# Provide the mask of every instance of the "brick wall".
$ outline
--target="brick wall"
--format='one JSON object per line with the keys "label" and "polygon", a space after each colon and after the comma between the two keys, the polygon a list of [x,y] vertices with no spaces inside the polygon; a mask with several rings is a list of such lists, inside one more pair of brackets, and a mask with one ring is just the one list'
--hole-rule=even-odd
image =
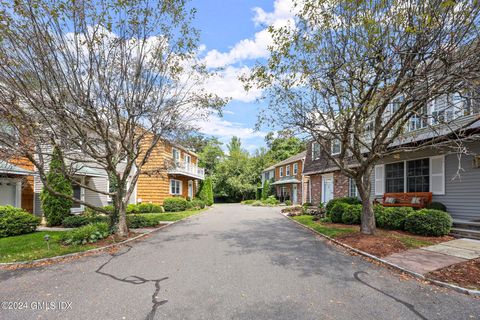
{"label": "brick wall", "polygon": [[349,178],[345,176],[339,171],[335,171],[334,174],[334,198],[344,197],[348,196],[349,192]]}
{"label": "brick wall", "polygon": [[320,174],[316,174],[318,175],[311,175],[310,177],[311,191],[311,200],[312,204],[316,206],[320,204],[321,198],[322,179]]}

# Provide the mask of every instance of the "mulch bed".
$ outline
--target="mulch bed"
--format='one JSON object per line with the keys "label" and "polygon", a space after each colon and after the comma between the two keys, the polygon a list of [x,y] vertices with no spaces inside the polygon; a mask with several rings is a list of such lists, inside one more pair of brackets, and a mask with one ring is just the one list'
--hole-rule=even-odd
{"label": "mulch bed", "polygon": [[[339,241],[352,247],[379,257],[384,257],[394,253],[402,252],[410,249],[398,238],[405,237],[413,238],[418,240],[431,242],[433,244],[449,241],[455,239],[449,236],[439,237],[428,237],[413,235],[407,232],[399,231],[377,229],[377,233],[374,235],[366,235],[359,232],[357,233],[343,235],[335,238]],[[345,227],[345,225],[338,224],[335,226],[341,226]]]}
{"label": "mulch bed", "polygon": [[429,273],[427,276],[434,279],[445,282],[452,283],[456,284],[460,286],[472,289],[480,290],[480,258],[452,265]]}

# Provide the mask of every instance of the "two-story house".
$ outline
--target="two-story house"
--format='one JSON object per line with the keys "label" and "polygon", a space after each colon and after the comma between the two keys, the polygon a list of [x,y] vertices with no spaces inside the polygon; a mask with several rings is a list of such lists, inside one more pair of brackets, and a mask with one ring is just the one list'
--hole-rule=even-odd
{"label": "two-story house", "polygon": [[274,181],[272,184],[275,188],[277,197],[281,202],[289,200],[294,204],[300,204],[304,202],[304,194],[303,190],[304,178],[302,173],[303,171],[303,165],[305,158],[305,151],[278,163],[267,169],[271,172],[274,167]]}
{"label": "two-story house", "polygon": [[136,186],[133,198],[131,203],[148,203],[163,204],[164,199],[177,196],[185,198],[193,199],[198,189],[198,185],[199,181],[204,179],[206,171],[198,166],[198,155],[179,145],[166,141],[160,141],[153,150],[149,160],[143,167]]}

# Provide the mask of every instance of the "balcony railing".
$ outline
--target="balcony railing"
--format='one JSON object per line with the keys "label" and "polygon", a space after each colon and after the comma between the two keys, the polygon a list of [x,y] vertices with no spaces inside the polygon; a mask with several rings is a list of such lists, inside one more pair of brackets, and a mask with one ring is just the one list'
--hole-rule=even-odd
{"label": "balcony railing", "polygon": [[175,174],[184,175],[196,178],[203,180],[205,176],[205,169],[201,168],[194,164],[190,163],[175,163],[171,166],[173,167],[167,171],[171,174]]}

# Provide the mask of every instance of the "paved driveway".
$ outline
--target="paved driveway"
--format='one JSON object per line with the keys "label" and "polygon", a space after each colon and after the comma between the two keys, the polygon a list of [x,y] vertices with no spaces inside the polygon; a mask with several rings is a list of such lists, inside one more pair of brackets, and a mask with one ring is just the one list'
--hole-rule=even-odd
{"label": "paved driveway", "polygon": [[71,309],[42,311],[26,310],[8,311],[0,310],[0,319],[255,319],[480,319],[480,301],[467,296],[410,280],[406,280],[388,270],[344,253],[278,214],[278,209],[258,208],[236,205],[218,205],[203,214],[167,228],[123,250],[114,256],[106,254],[94,257],[87,257],[74,262],[36,269],[0,272],[0,296],[1,300],[33,302],[57,302],[71,303]]}

